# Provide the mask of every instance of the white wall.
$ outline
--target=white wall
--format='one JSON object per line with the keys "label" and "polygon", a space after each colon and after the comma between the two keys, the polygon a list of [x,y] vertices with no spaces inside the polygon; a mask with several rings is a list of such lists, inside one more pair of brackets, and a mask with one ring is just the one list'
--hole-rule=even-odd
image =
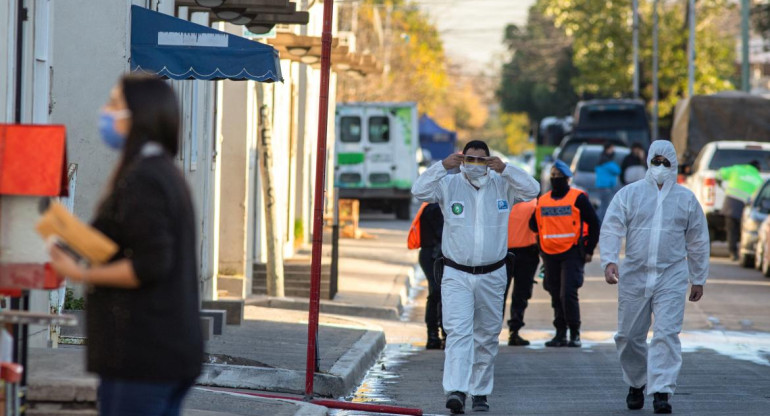
{"label": "white wall", "polygon": [[[99,109],[107,102],[110,90],[122,74],[128,70],[130,26],[129,21],[130,0],[97,1],[87,0],[53,1],[55,19],[53,43],[53,57],[54,61],[52,122],[66,124],[68,136],[67,150],[69,161],[78,165],[78,190],[74,203],[75,214],[83,220],[91,220],[117,161],[118,153],[105,146],[100,139],[97,128]],[[145,5],[145,1],[135,1],[141,5]]]}
{"label": "white wall", "polygon": [[0,79],[0,122],[5,123],[9,123],[13,121],[14,96],[15,82],[15,64],[16,14],[16,2],[10,1],[0,2],[0,36],[0,71],[3,75]]}

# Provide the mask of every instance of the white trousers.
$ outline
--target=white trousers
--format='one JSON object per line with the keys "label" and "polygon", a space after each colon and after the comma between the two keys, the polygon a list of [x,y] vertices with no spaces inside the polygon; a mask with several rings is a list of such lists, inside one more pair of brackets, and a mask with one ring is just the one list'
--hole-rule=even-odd
{"label": "white trousers", "polygon": [[498,352],[499,342],[498,338],[502,328],[503,320],[502,311],[507,280],[505,266],[488,274],[474,275],[445,266],[441,286],[443,321],[443,327],[447,333],[443,381],[443,388],[446,393],[457,391],[473,395],[490,395],[493,389],[494,360]]}
{"label": "white trousers", "polygon": [[[646,385],[647,394],[660,393],[674,393],[678,376],[682,362],[679,334],[682,328],[686,287],[684,292],[679,288],[656,289],[651,298],[644,298],[644,290],[633,293],[625,292],[621,286],[619,290],[618,330],[615,339],[624,380],[629,385],[636,388]],[[651,323],[651,315],[654,315],[653,336],[648,349],[647,336]]]}

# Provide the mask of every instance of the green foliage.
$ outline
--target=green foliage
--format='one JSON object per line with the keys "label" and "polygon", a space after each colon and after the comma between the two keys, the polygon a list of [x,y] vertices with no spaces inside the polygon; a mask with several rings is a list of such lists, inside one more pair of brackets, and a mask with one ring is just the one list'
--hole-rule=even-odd
{"label": "green foliage", "polygon": [[[577,94],[607,97],[631,96],[633,78],[631,7],[625,2],[613,2],[602,0],[586,0],[579,2],[568,0],[541,0],[546,14],[554,19],[554,23],[573,39],[573,60],[578,73],[572,82]],[[734,88],[731,80],[735,72],[734,39],[730,30],[729,15],[738,11],[729,0],[699,0],[696,5],[696,75],[694,88],[696,94],[706,94]],[[686,2],[660,1],[659,6],[659,105],[661,118],[670,117],[677,101],[687,92],[687,47],[688,35],[686,13]],[[653,1],[640,1],[639,5],[640,21],[640,81],[642,97],[649,102],[653,95],[651,86]]]}
{"label": "green foliage", "polygon": [[[533,121],[548,115],[564,116],[570,113],[579,97],[631,97],[633,88],[632,13],[629,1],[585,0],[537,0],[531,9],[526,27],[508,26],[504,39],[514,57],[503,66],[503,77],[498,93],[504,112],[526,112]],[[698,0],[697,5],[695,94],[706,94],[735,88],[732,81],[735,77],[734,16],[739,11],[730,0]],[[686,1],[659,1],[659,112],[664,126],[677,101],[687,93],[687,38]],[[640,90],[642,98],[649,103],[652,97],[652,1],[640,1]]]}
{"label": "green foliage", "polygon": [[304,237],[304,224],[302,219],[295,219],[294,224],[294,232],[293,232],[295,243],[298,242],[302,242]]}
{"label": "green foliage", "polygon": [[83,297],[75,298],[73,290],[70,288],[66,288],[65,295],[65,300],[63,306],[63,310],[85,310],[85,301]]}
{"label": "green foliage", "polygon": [[571,41],[562,30],[556,27],[552,18],[544,15],[543,6],[541,1],[530,7],[527,24],[523,29],[511,24],[506,28],[504,42],[512,55],[511,60],[503,65],[501,84],[497,93],[504,112],[513,113],[526,113],[530,120],[536,121],[550,115],[564,116],[569,115],[577,102],[578,98],[570,81],[577,75],[572,58]]}
{"label": "green foliage", "polygon": [[357,18],[356,43],[357,52],[371,53],[387,69],[385,74],[372,74],[361,80],[351,79],[343,73],[338,79],[337,97],[339,102],[356,101],[412,101],[418,104],[418,112],[428,114],[444,127],[452,130],[469,131],[481,128],[487,120],[486,104],[474,83],[450,76],[449,65],[440,35],[436,27],[414,2],[403,0],[363,0],[354,4],[340,3],[341,10],[354,7]]}

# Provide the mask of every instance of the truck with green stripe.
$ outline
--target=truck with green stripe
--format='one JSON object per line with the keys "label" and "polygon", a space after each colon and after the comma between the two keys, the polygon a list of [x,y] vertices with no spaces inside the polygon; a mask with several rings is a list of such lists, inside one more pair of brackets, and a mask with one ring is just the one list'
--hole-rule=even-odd
{"label": "truck with green stripe", "polygon": [[338,104],[336,108],[336,142],[335,185],[339,190],[340,198],[359,199],[362,208],[370,208],[381,209],[386,212],[395,212],[398,219],[410,219],[411,187],[418,174],[419,135],[418,127],[417,104],[411,102],[391,103],[367,102]]}

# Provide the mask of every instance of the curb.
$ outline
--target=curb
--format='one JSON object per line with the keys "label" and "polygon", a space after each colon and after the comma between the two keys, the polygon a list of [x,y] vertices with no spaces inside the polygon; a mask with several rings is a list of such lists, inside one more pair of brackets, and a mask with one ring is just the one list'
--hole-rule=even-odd
{"label": "curb", "polygon": [[386,344],[385,336],[383,332],[377,331],[367,331],[334,365],[330,370],[330,373],[341,378],[343,385],[344,392],[332,397],[342,397],[355,390],[363,379],[368,371],[376,361]]}
{"label": "curb", "polygon": [[[297,408],[291,416],[327,416],[328,410],[326,407],[297,400],[274,398],[270,398],[248,395],[236,392],[220,391],[197,387],[194,387],[191,394],[195,391],[205,394],[209,397],[228,397],[230,403],[237,402],[243,404],[254,405],[247,407],[254,409],[271,406],[292,407]],[[231,413],[223,413],[227,409],[208,410],[185,407],[182,414],[184,416],[210,416],[217,415],[234,416],[242,414],[241,412]],[[276,409],[267,409],[268,413]],[[255,415],[260,414],[268,415],[265,413],[254,413]],[[281,415],[288,413],[281,411]],[[259,406],[260,402],[264,406]],[[212,407],[210,406],[201,406],[204,407]]]}
{"label": "curb", "polygon": [[[233,388],[241,388],[273,392],[304,394],[305,384],[305,375],[304,371],[270,368],[216,364],[204,364],[202,372],[195,384],[200,385]],[[337,361],[328,373],[316,373],[314,377],[314,393],[324,397],[344,397],[356,388],[385,346],[385,337],[383,332],[367,330],[357,342],[344,354]]]}
{"label": "curb", "polygon": [[[320,303],[320,312],[327,314],[347,315],[378,319],[395,320],[399,320],[401,306],[400,304],[395,307],[370,307],[352,304],[340,303],[322,300]],[[246,300],[246,305],[281,309],[298,310],[307,311],[309,306],[309,300],[304,298],[283,298],[262,296],[258,298],[251,298]]]}

